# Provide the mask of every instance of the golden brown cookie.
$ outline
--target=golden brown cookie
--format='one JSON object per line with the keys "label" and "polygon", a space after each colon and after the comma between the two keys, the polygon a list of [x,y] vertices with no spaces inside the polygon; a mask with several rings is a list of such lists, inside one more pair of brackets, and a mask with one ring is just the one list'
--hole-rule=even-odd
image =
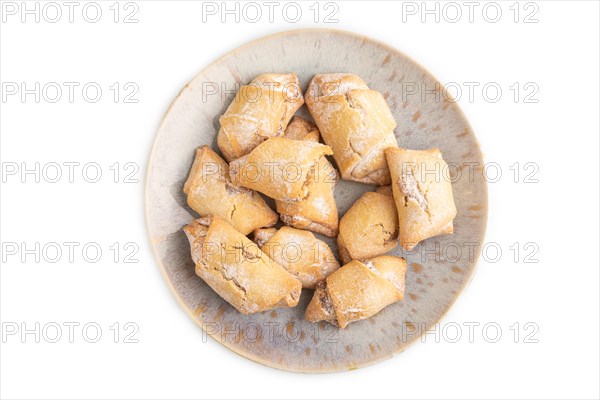
{"label": "golden brown cookie", "polygon": [[404,296],[406,265],[406,261],[402,257],[388,256],[381,256],[363,262],[354,260],[340,268],[317,285],[314,295],[307,308],[305,316],[307,320],[314,322],[325,320],[342,328],[346,327],[349,323],[371,317],[390,304],[402,300]]}
{"label": "golden brown cookie", "polygon": [[[338,179],[338,174],[335,168],[325,157],[321,157],[319,164],[312,178],[307,184],[308,194],[305,199],[297,202],[276,201],[276,207],[284,224],[300,229],[304,229],[320,233],[327,236],[333,237],[337,236],[339,219],[333,191]],[[318,142],[320,137],[317,127],[306,119],[299,117],[294,117],[288,126],[284,134],[285,138]]]}
{"label": "golden brown cookie", "polygon": [[333,148],[333,155],[343,179],[372,184],[383,185],[389,184],[390,177],[383,151],[389,147],[397,147],[397,142],[393,131],[397,125],[385,100],[379,91],[371,90],[357,75],[345,73],[315,75],[310,83],[305,96],[307,106],[317,125],[326,144]]}
{"label": "golden brown cookie", "polygon": [[256,229],[275,225],[278,219],[277,214],[268,206],[260,195],[252,190],[232,184],[229,177],[229,168],[226,162],[207,146],[203,146],[197,149],[195,158],[187,180],[184,186],[184,191],[187,195],[188,205],[202,216],[216,215],[223,218],[242,234],[247,235]]}
{"label": "golden brown cookie", "polygon": [[268,228],[255,231],[254,240],[265,254],[300,280],[304,288],[314,288],[316,284],[338,269],[340,265],[329,246],[324,242],[316,238],[311,232],[285,226],[280,229]]}
{"label": "golden brown cookie", "polygon": [[234,184],[256,190],[276,200],[291,202],[296,202],[306,199],[309,194],[309,185],[317,170],[321,157],[328,154],[332,154],[331,148],[325,145],[310,141],[296,140],[279,137],[274,137],[263,142],[247,155],[231,162],[229,171],[231,180]]}
{"label": "golden brown cookie", "polygon": [[210,218],[199,218],[183,228],[190,242],[192,258],[196,264],[195,272],[201,278],[216,292],[224,299],[239,311],[244,314],[254,313],[278,307],[293,307],[297,305],[302,287],[301,282],[263,253],[257,246],[245,236],[237,231],[223,219],[217,216]]}
{"label": "golden brown cookie", "polygon": [[391,172],[393,195],[397,207],[399,219],[399,233],[400,243],[403,248],[409,250],[413,248],[421,241],[434,236],[453,233],[453,220],[457,212],[454,201],[451,182],[443,172],[448,168],[438,149],[420,150],[410,150],[398,148],[386,149],[386,155]]}
{"label": "golden brown cookie", "polygon": [[257,77],[247,85],[241,87],[226,111],[219,119],[221,126],[217,139],[217,143],[226,160],[230,162],[247,154],[264,141],[269,138],[282,135],[291,118],[304,102],[297,76],[293,74],[264,74]]}
{"label": "golden brown cookie", "polygon": [[384,254],[395,248],[398,243],[398,217],[393,197],[375,192],[365,192],[352,206],[340,220],[338,240],[338,247],[343,263],[347,263],[354,259],[363,260]]}

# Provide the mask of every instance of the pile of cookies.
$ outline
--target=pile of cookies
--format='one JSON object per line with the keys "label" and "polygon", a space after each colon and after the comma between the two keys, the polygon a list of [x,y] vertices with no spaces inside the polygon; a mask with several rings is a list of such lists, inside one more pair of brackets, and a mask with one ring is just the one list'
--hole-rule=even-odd
{"label": "pile of cookies", "polygon": [[[306,312],[306,319],[315,322],[324,320],[344,328],[351,322],[367,318],[404,297],[406,262],[403,258],[385,255],[399,244],[405,249],[411,249],[422,240],[438,235],[452,233],[456,211],[450,181],[430,172],[447,168],[439,149],[411,150],[399,148],[394,132],[396,122],[383,96],[355,75],[346,73],[315,75],[303,96],[296,74],[263,74],[241,87],[221,119],[217,142],[224,159],[206,145],[198,149],[184,189],[189,206],[202,216],[183,228],[190,242],[196,274],[241,313],[248,314],[279,307],[297,306],[302,288],[316,289]],[[334,197],[334,185],[342,179],[380,186],[376,191],[364,193],[340,220]],[[312,232],[330,237],[337,237],[340,263],[329,246]],[[305,102],[315,123],[294,115]],[[275,200],[276,213],[265,201],[260,193]],[[338,169],[332,165],[327,156],[332,156]],[[285,225],[274,229],[279,220]]]}

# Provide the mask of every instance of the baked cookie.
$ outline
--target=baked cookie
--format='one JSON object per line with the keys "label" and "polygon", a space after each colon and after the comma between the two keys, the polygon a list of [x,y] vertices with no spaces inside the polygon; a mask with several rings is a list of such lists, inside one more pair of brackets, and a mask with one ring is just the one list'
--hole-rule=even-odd
{"label": "baked cookie", "polygon": [[[338,174],[336,170],[326,157],[321,157],[313,178],[307,184],[308,194],[306,198],[297,202],[276,201],[276,207],[282,222],[290,226],[300,229],[304,229],[320,233],[327,236],[333,237],[337,236],[339,220],[337,206],[335,202],[333,191],[338,179]],[[296,115],[285,130],[284,137],[291,139],[319,142],[320,135],[316,126],[307,120]]]}
{"label": "baked cookie", "polygon": [[434,236],[453,233],[453,220],[457,212],[454,201],[451,182],[442,172],[447,169],[447,165],[438,149],[420,150],[410,150],[398,148],[390,148],[385,151],[391,173],[393,194],[398,211],[400,244],[405,250],[410,250],[421,241]]}
{"label": "baked cookie", "polygon": [[190,242],[192,259],[195,263],[195,272],[201,278],[218,294],[240,312],[244,314],[254,313],[278,307],[293,307],[297,305],[302,287],[301,282],[263,253],[257,246],[245,236],[237,231],[222,218],[215,216],[206,218],[200,218],[185,226],[184,230]]}
{"label": "baked cookie", "polygon": [[284,132],[283,137],[291,139],[300,140],[306,140],[315,142],[319,142],[320,138],[320,134],[315,124],[306,119],[299,116],[294,116],[286,128]]}
{"label": "baked cookie", "polygon": [[317,283],[323,280],[340,266],[332,251],[326,243],[318,239],[310,232],[285,226],[278,230],[274,228],[260,229],[254,232],[254,240],[264,253],[300,280],[303,287],[313,289]]}
{"label": "baked cookie", "polygon": [[197,149],[195,158],[187,180],[184,185],[184,191],[187,195],[188,205],[202,216],[215,215],[224,219],[240,232],[245,235],[261,227],[269,227],[275,225],[278,219],[277,214],[268,206],[260,195],[252,190],[232,184],[229,177],[229,169],[228,164],[206,145]]}
{"label": "baked cookie", "polygon": [[247,155],[231,162],[229,170],[231,180],[234,184],[256,190],[276,200],[288,202],[294,202],[305,200],[309,194],[309,184],[315,175],[321,158],[325,155],[332,154],[331,148],[322,144],[310,141],[289,139],[281,137],[274,137],[263,142]]}
{"label": "baked cookie", "polygon": [[355,259],[330,275],[323,281],[317,284],[314,295],[306,310],[305,318],[312,322],[327,321],[344,329],[349,323],[371,317],[390,304],[402,300],[404,296],[406,265],[406,261],[402,257],[388,256],[381,256],[362,262]]}
{"label": "baked cookie", "polygon": [[384,154],[384,149],[398,146],[393,131],[397,124],[384,98],[379,91],[371,90],[357,75],[345,73],[315,75],[310,83],[305,96],[308,108],[315,121],[326,144],[333,148],[333,155],[343,179],[356,181],[370,184],[385,185],[390,183],[390,177]]}
{"label": "baked cookie", "polygon": [[217,139],[218,146],[228,163],[247,154],[266,139],[276,136],[282,135],[288,123],[294,114],[302,105],[304,101],[297,76],[292,74],[264,74],[257,77],[247,85],[241,87],[226,111],[219,119],[221,125]]}
{"label": "baked cookie", "polygon": [[398,217],[393,197],[389,195],[373,192],[365,192],[350,208],[341,219],[339,224],[338,247],[339,253],[343,263],[347,263],[355,259],[361,260],[378,256],[387,253],[396,247],[398,243]]}

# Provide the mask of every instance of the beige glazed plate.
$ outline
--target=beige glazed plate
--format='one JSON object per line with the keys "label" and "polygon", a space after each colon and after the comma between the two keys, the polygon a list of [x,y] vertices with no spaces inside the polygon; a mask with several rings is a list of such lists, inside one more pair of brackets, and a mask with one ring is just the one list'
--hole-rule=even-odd
{"label": "beige glazed plate", "polygon": [[[265,37],[238,48],[207,67],[182,89],[169,108],[159,128],[149,162],[146,185],[146,210],[149,235],[159,264],[169,284],[185,310],[213,338],[244,357],[275,368],[303,372],[332,372],[358,368],[380,361],[402,351],[442,318],[471,278],[484,235],[487,216],[487,188],[481,172],[483,162],[478,143],[466,119],[455,103],[441,92],[441,86],[424,68],[393,48],[360,35],[339,31],[317,29],[285,32]],[[220,118],[234,96],[236,85],[245,84],[258,75],[267,72],[296,72],[304,90],[312,77],[317,73],[349,72],[359,75],[372,88],[383,93],[398,124],[395,133],[399,146],[412,149],[440,148],[449,168],[457,210],[455,234],[427,239],[409,253],[396,249],[391,254],[404,256],[408,263],[405,299],[388,307],[369,319],[352,323],[344,331],[326,323],[314,324],[304,320],[304,311],[312,295],[312,290],[304,290],[298,306],[244,316],[231,307],[195,275],[188,242],[181,228],[199,216],[187,206],[183,188],[197,147],[208,144],[218,151],[216,140]],[[362,193],[375,187],[341,180],[334,191],[341,216]],[[333,249],[337,250],[334,241],[329,240]]]}

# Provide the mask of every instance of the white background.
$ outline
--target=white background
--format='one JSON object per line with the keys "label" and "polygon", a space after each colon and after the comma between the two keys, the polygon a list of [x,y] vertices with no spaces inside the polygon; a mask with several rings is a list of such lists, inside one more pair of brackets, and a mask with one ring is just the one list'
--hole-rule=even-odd
{"label": "white background", "polygon": [[[34,22],[34,16],[6,15],[1,27],[1,81],[18,83],[79,82],[73,104],[68,101],[66,91],[57,103],[16,95],[1,100],[1,156],[4,173],[13,163],[98,162],[104,175],[98,183],[86,183],[76,168],[75,182],[35,183],[32,175],[22,184],[20,174],[5,177],[1,194],[1,237],[2,243],[97,242],[104,252],[98,263],[85,262],[78,247],[72,264],[65,253],[58,263],[6,254],[1,270],[1,318],[4,328],[78,322],[73,343],[69,343],[66,326],[58,343],[2,333],[0,388],[1,398],[107,398],[324,397],[482,398],[486,397],[599,398],[598,156],[599,138],[599,5],[596,1],[575,2],[537,1],[536,23],[522,22],[535,6],[517,5],[521,12],[515,24],[513,2],[498,2],[503,13],[498,23],[486,22],[479,5],[470,23],[464,3],[457,2],[464,16],[455,24],[442,17],[403,14],[403,2],[338,2],[337,23],[312,22],[311,2],[301,2],[302,20],[288,23],[277,9],[272,23],[265,16],[257,23],[227,21],[222,25],[219,14],[202,21],[202,2],[136,1],[138,23],[114,23],[111,2],[100,2],[104,14],[97,24],[82,19],[82,1],[69,24],[66,6],[61,5],[64,15],[59,23]],[[420,62],[442,82],[462,85],[465,91],[459,101],[481,143],[486,160],[502,167],[502,179],[489,185],[490,208],[486,242],[495,242],[504,250],[499,262],[480,260],[476,277],[441,323],[462,325],[462,337],[456,344],[433,336],[389,360],[357,371],[323,375],[294,374],[268,368],[239,357],[212,340],[203,341],[201,330],[179,306],[159,272],[146,237],[143,198],[145,169],[154,134],[164,112],[185,83],[212,61],[250,40],[278,31],[317,26],[350,30],[384,41]],[[503,336],[494,344],[477,328],[471,344],[465,322],[498,323]],[[112,183],[114,162],[138,164],[137,183]],[[138,85],[137,103],[114,102],[109,86],[114,83]],[[136,242],[138,263],[123,263],[123,249],[115,263],[109,245]],[[92,321],[100,325],[104,333],[98,343],[89,343],[82,337],[81,326]],[[97,81],[104,93],[96,104],[81,98],[81,85]],[[502,97],[494,103],[484,98],[480,87],[493,81],[503,89]],[[538,183],[524,183],[524,163],[536,163]],[[128,321],[137,324],[136,343],[124,343],[124,326]],[[529,81],[537,85],[536,103],[527,103],[523,86]],[[525,262],[528,241],[540,247],[532,263]],[[471,102],[464,82],[479,82]],[[516,184],[510,166],[519,161],[521,173]],[[119,322],[121,334],[116,344],[110,326]],[[530,344],[523,338],[535,325],[539,328]],[[517,81],[522,90],[516,100],[510,88]],[[511,247],[516,241],[521,250],[516,258]],[[515,323],[519,323],[519,337],[515,340]]]}

